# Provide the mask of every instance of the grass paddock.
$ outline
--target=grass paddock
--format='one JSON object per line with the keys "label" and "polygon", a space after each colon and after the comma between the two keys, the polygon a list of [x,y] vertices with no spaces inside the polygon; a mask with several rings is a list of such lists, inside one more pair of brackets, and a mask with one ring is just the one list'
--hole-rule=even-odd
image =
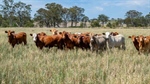
{"label": "grass paddock", "polygon": [[[49,49],[45,48],[42,51],[37,48],[32,40],[32,37],[28,34],[33,33],[45,32],[47,34],[51,35],[50,31],[50,28],[0,28],[0,82],[3,84],[23,84],[21,83],[30,84],[85,84],[146,84],[150,83],[150,55],[148,54],[144,54],[138,55],[138,53],[135,48],[132,42],[128,37],[130,35],[150,35],[150,29],[111,29],[89,28],[58,28],[58,31],[79,32],[83,32],[102,33],[108,31],[116,31],[124,35],[126,40],[126,50],[124,50],[112,49],[111,51],[107,50],[102,52],[97,53],[89,51],[90,50],[86,51],[80,50],[82,49],[76,50],[77,49],[67,51],[63,50],[58,50],[54,48]],[[14,49],[11,46],[8,42],[7,34],[5,34],[4,30],[13,30],[17,33],[23,31],[27,33],[27,42],[28,42],[26,46],[22,45],[16,45]]]}

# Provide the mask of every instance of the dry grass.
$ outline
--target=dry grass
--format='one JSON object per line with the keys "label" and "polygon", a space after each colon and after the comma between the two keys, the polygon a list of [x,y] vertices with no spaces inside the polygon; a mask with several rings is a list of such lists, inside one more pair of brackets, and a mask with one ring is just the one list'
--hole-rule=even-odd
{"label": "dry grass", "polygon": [[[0,82],[3,84],[10,84],[8,83],[19,84],[25,83],[34,84],[42,84],[40,83],[47,84],[101,84],[146,84],[150,83],[150,55],[144,54],[138,55],[138,54],[131,41],[132,40],[127,37],[130,35],[150,35],[150,30],[148,29],[104,29],[92,28],[88,29],[82,28],[84,29],[72,28],[60,28],[57,30],[61,31],[65,30],[71,32],[83,32],[102,33],[108,31],[116,31],[123,34],[125,36],[126,40],[126,50],[123,50],[113,49],[110,51],[108,50],[97,54],[90,51],[74,50],[68,51],[64,51],[58,50],[55,48],[50,49],[50,50],[45,48],[42,50],[37,49],[29,34],[35,32],[40,32],[42,31],[47,33],[48,34],[52,34],[48,31],[51,29],[47,28],[1,28],[0,31]],[[28,45],[27,46],[17,45],[13,50],[11,47],[8,43],[7,40],[7,36],[4,32],[4,31],[9,29],[17,31],[15,32],[25,31],[27,34]]]}

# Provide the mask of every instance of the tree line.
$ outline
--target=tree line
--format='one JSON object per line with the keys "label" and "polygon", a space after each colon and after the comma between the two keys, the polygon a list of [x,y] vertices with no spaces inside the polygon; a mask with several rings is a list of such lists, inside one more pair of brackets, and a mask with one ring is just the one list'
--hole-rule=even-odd
{"label": "tree line", "polygon": [[[33,6],[20,1],[18,2],[14,2],[14,0],[3,0],[3,2],[4,3],[0,4],[0,27],[34,27],[34,23],[36,23],[41,27],[60,27],[60,24],[63,23],[63,26],[66,27],[68,22],[72,22],[71,23],[70,27],[87,27],[87,22],[89,22],[91,27],[102,27],[105,25],[110,28],[121,27],[125,24],[128,26],[126,27],[146,27],[150,26],[150,13],[144,16],[141,14],[143,13],[135,10],[130,10],[125,13],[125,19],[119,18],[116,19],[112,18],[111,19],[107,16],[104,14],[99,14],[97,18],[89,19],[89,17],[84,14],[85,9],[77,6],[73,6],[69,8],[64,7],[60,4],[54,3],[49,3],[45,4],[45,8],[41,8],[37,10],[33,18],[31,18],[31,6]],[[80,26],[77,26],[77,23],[81,21]]]}

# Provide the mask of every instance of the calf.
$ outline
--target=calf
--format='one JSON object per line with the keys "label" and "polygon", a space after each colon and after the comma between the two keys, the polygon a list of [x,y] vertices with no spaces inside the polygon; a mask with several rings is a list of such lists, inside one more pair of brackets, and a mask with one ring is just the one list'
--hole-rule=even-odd
{"label": "calf", "polygon": [[6,34],[7,32],[8,38],[8,42],[12,45],[13,49],[15,45],[18,44],[24,43],[25,46],[27,43],[27,37],[25,32],[22,32],[15,34],[15,31],[7,30],[9,31],[5,31]]}

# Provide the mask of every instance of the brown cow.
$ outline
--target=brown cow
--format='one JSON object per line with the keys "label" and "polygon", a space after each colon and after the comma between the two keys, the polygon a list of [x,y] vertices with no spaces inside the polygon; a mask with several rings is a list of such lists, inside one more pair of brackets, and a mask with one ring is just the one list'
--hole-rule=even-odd
{"label": "brown cow", "polygon": [[128,37],[129,39],[130,37],[137,51],[139,51],[139,42],[137,40],[137,36],[133,35]]}
{"label": "brown cow", "polygon": [[37,34],[36,33],[30,34],[33,38],[33,40],[38,48],[43,49],[41,48],[46,47],[50,48],[54,46],[56,46],[60,49],[63,49],[63,40],[61,35],[52,35],[50,36],[45,34],[45,33],[42,32]]}
{"label": "brown cow", "polygon": [[37,34],[35,33],[29,35],[33,37],[33,40],[38,48],[42,49],[44,44],[39,40],[38,36],[46,36],[46,33],[42,32]]}
{"label": "brown cow", "polygon": [[140,35],[137,37],[137,40],[139,44],[139,54],[143,52],[145,52],[149,53],[150,51],[150,36],[146,36]]}
{"label": "brown cow", "polygon": [[90,36],[85,35],[81,35],[79,38],[80,42],[80,44],[79,44],[83,51],[85,48],[86,50],[90,49],[90,38],[91,40]]}
{"label": "brown cow", "polygon": [[27,37],[25,32],[22,32],[15,34],[15,31],[7,30],[9,31],[5,31],[6,34],[7,32],[8,38],[8,42],[12,45],[13,49],[15,45],[18,44],[24,43],[25,46],[27,43]]}
{"label": "brown cow", "polygon": [[118,35],[120,34],[117,32],[111,32],[110,36],[111,35],[115,36]]}
{"label": "brown cow", "polygon": [[64,44],[65,49],[74,49],[75,45],[77,48],[79,45],[79,40],[77,35],[76,34],[72,34],[69,32],[63,31],[62,33]]}

